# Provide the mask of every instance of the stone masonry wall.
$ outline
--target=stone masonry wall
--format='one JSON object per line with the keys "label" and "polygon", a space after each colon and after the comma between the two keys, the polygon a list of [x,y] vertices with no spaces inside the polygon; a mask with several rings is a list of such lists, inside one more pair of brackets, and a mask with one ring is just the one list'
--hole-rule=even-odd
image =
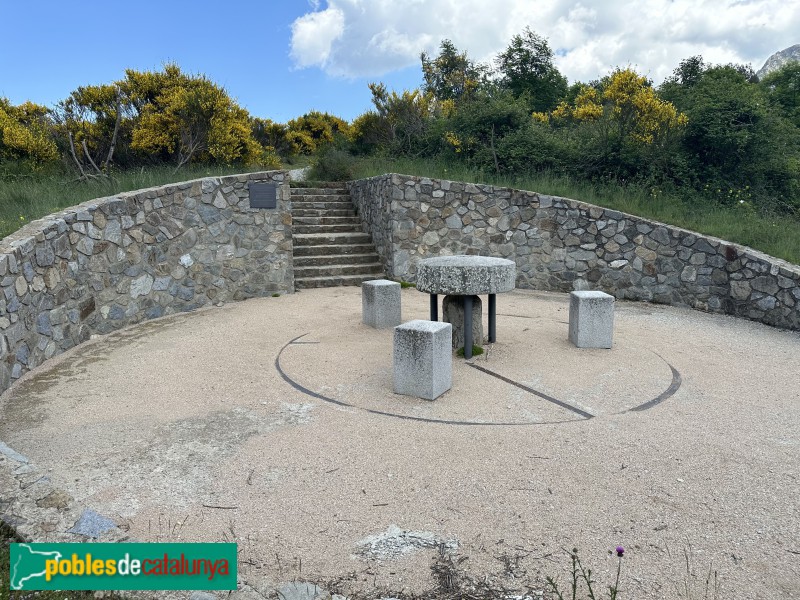
{"label": "stone masonry wall", "polygon": [[[27,371],[96,334],[103,334],[143,320],[221,302],[293,291],[292,236],[289,187],[286,172],[276,171],[191,181],[97,199],[32,222],[0,242],[0,393]],[[248,181],[279,183],[279,199],[277,209],[249,209],[248,185]]]}
{"label": "stone masonry wall", "polygon": [[509,258],[517,263],[517,287],[564,292],[588,289],[602,290],[619,298],[687,306],[708,311],[730,314],[789,329],[800,330],[800,267],[742,246],[612,210],[564,198],[511,189],[391,174],[349,183],[350,191],[366,231],[372,235],[389,277],[415,282],[416,264],[420,259],[437,255],[476,254]]}

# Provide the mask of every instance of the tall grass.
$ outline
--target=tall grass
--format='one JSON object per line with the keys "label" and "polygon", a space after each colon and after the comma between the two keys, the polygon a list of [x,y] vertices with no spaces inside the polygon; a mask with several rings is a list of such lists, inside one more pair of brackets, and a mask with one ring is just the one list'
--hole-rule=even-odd
{"label": "tall grass", "polygon": [[248,169],[241,167],[227,167],[192,165],[175,172],[173,167],[153,167],[116,173],[111,178],[82,182],[75,181],[73,174],[57,169],[40,173],[16,172],[12,165],[5,164],[5,169],[0,168],[0,238],[7,236],[29,221],[94,198],[108,196],[123,192],[204,177],[234,174],[258,169]]}
{"label": "tall grass", "polygon": [[[659,189],[632,184],[623,186],[614,184],[579,181],[553,173],[543,173],[520,176],[497,176],[461,165],[432,160],[366,158],[355,161],[353,177],[357,179],[391,172],[460,181],[497,185],[561,196],[615,209],[745,245],[796,264],[800,264],[800,220],[788,216],[757,213],[748,205],[726,206],[710,202],[679,189]],[[117,173],[110,179],[76,183],[69,173],[60,170],[33,174],[24,171],[14,172],[13,165],[6,165],[0,168],[0,237],[5,237],[29,221],[94,198],[112,195],[117,193],[203,177],[226,175],[248,171],[240,167],[227,167],[192,165],[175,173],[172,167],[154,167]]]}
{"label": "tall grass", "polygon": [[461,165],[431,160],[372,158],[360,159],[355,166],[355,178],[364,178],[391,172],[435,178],[503,186],[570,198],[647,218],[744,245],[796,264],[800,264],[800,219],[791,216],[757,212],[748,204],[723,205],[708,201],[695,193],[679,189],[666,189],[633,184],[623,185],[575,180],[558,174],[546,172],[521,176],[508,176],[489,174]]}

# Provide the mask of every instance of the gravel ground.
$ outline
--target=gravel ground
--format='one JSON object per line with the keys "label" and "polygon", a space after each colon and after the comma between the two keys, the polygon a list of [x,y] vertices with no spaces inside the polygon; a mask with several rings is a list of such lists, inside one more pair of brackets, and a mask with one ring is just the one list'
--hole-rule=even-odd
{"label": "gravel ground", "polygon": [[[620,598],[704,598],[707,575],[716,573],[720,598],[800,598],[800,335],[741,320],[668,307],[617,302],[613,350],[578,350],[567,342],[568,296],[519,290],[498,296],[498,342],[470,364],[454,358],[452,389],[433,403],[392,393],[392,332],[363,326],[359,288],[332,288],[253,300],[153,321],[89,342],[29,373],[0,399],[0,439],[35,462],[77,499],[129,529],[134,538],[156,541],[238,541],[242,578],[257,587],[268,581],[339,579],[344,592],[366,592],[383,586],[400,594],[419,593],[437,584],[430,562],[442,552],[475,578],[510,588],[543,590],[542,576],[568,577],[568,550],[575,547],[603,591],[616,574],[615,545],[625,545]],[[403,319],[427,318],[428,296],[409,288],[402,293]],[[670,396],[647,410],[630,411],[664,395]]]}

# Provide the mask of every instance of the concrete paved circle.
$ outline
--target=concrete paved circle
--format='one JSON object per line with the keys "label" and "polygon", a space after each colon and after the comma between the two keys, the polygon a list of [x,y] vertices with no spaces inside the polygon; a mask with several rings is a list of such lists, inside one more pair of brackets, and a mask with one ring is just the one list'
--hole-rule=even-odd
{"label": "concrete paved circle", "polygon": [[[438,541],[467,559],[460,568],[511,580],[509,572],[565,576],[569,561],[562,549],[576,547],[602,584],[609,584],[617,563],[607,552],[620,543],[628,549],[622,578],[628,598],[670,598],[688,584],[700,598],[709,568],[718,572],[724,598],[794,598],[800,588],[800,398],[800,335],[740,320],[667,307],[617,302],[613,350],[578,349],[567,343],[568,296],[517,290],[498,298],[498,342],[469,364],[455,358],[452,390],[433,403],[392,394],[392,332],[362,325],[359,288],[332,288],[244,302],[154,321],[89,342],[26,376],[1,398],[0,440],[29,457],[78,500],[127,528],[140,540],[238,541],[244,580],[308,578],[353,574],[346,584],[356,590],[386,584],[399,591],[421,591],[432,583],[428,564]],[[428,296],[409,288],[402,293],[404,321],[428,316]],[[687,574],[685,551],[693,562]]]}

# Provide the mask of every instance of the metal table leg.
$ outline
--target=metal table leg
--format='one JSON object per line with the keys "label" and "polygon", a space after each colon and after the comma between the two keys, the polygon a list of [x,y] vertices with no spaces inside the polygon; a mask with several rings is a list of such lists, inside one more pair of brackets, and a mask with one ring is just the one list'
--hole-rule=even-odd
{"label": "metal table leg", "polygon": [[438,321],[438,298],[437,294],[430,294],[430,320],[435,322]]}
{"label": "metal table leg", "polygon": [[466,360],[472,357],[472,348],[473,344],[472,333],[472,323],[473,301],[471,294],[463,296],[464,316],[464,356]]}
{"label": "metal table leg", "polygon": [[488,294],[488,321],[489,325],[488,340],[491,344],[496,341],[496,294]]}

